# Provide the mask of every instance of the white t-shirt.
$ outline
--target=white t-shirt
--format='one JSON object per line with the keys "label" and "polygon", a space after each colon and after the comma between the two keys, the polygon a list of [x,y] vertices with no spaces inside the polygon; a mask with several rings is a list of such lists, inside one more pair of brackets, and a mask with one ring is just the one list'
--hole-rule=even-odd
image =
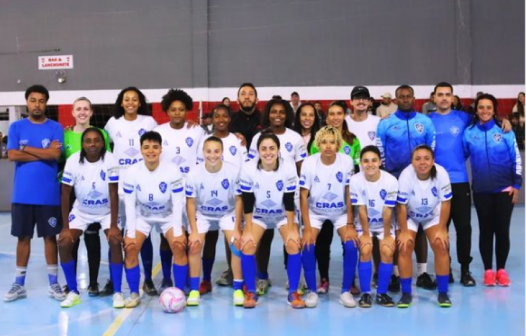
{"label": "white t-shirt", "polygon": [[440,207],[441,202],[450,200],[452,197],[452,191],[449,177],[447,171],[441,166],[435,163],[437,174],[436,178],[423,181],[419,180],[414,167],[410,165],[402,171],[399,180],[399,190],[397,199],[398,203],[407,205],[408,217],[412,219],[417,223],[439,216]]}
{"label": "white t-shirt", "polygon": [[151,171],[142,163],[134,165],[128,169],[128,172],[124,178],[123,187],[125,194],[125,206],[127,222],[127,235],[132,238],[135,236],[136,219],[141,218],[150,222],[162,223],[173,222],[174,226],[182,224],[182,214],[184,191],[183,177],[175,165],[168,162],[161,162],[155,171]]}
{"label": "white t-shirt", "polygon": [[[288,162],[295,163],[304,160],[307,156],[306,147],[303,139],[301,135],[294,131],[287,128],[283,134],[277,136],[280,142],[280,152],[281,158]],[[262,133],[257,133],[254,137],[251,144],[248,155],[248,159],[251,160],[258,161],[259,157],[257,146],[257,142],[261,134]]]}
{"label": "white t-shirt", "polygon": [[346,120],[348,127],[349,131],[353,133],[357,136],[360,143],[362,149],[369,145],[376,145],[376,137],[377,127],[381,119],[376,116],[367,114],[366,120],[358,122],[354,121],[350,116],[346,116]]}
{"label": "white t-shirt", "polygon": [[[228,133],[230,134],[225,138],[221,139],[223,143],[223,162],[229,162],[234,164],[240,168],[247,159],[247,151],[246,147],[241,145],[241,141],[232,133]],[[199,145],[197,155],[197,163],[204,163],[203,149],[205,140],[213,135],[209,135],[202,140]]]}
{"label": "white t-shirt", "polygon": [[168,122],[155,128],[154,130],[160,133],[163,141],[162,146],[163,149],[161,157],[161,161],[168,161],[178,166],[183,176],[189,173],[197,163],[197,156],[198,146],[201,141],[206,135],[204,130],[200,127],[187,128],[187,123],[182,128],[177,130],[172,128]]}
{"label": "white t-shirt", "polygon": [[114,143],[113,153],[121,169],[125,169],[139,161],[143,160],[140,149],[140,139],[141,135],[148,131],[152,130],[157,126],[157,122],[150,116],[138,115],[136,119],[132,121],[128,121],[123,116],[118,119],[111,117],[104,128],[108,134],[110,141]]}
{"label": "white t-shirt", "polygon": [[206,216],[216,218],[220,218],[227,214],[231,213],[235,208],[235,196],[240,194],[239,187],[239,167],[229,162],[224,162],[220,171],[216,173],[211,173],[206,170],[205,164],[200,164],[187,175],[185,191],[187,198],[195,198],[196,208],[197,212]]}
{"label": "white t-shirt", "polygon": [[353,162],[349,156],[339,153],[336,154],[336,160],[332,165],[328,166],[322,163],[321,158],[321,154],[317,153],[305,159],[302,166],[299,184],[301,188],[309,190],[309,210],[317,215],[338,216],[346,213],[347,209],[345,194],[345,189],[349,184],[350,177],[352,172]]}
{"label": "white t-shirt", "polygon": [[296,168],[294,164],[280,159],[279,167],[277,171],[272,171],[268,172],[262,169],[257,169],[257,162],[252,161],[245,164],[240,175],[240,191],[254,194],[255,198],[255,204],[253,214],[254,218],[261,218],[270,219],[273,221],[286,217],[285,209],[283,201],[284,193],[296,192],[297,176]]}
{"label": "white t-shirt", "polygon": [[106,215],[110,213],[109,187],[109,183],[119,183],[119,166],[111,153],[106,152],[104,158],[96,162],[90,164],[85,157],[83,164],[79,162],[80,156],[80,151],[71,155],[68,159],[65,166],[61,183],[74,187],[76,199],[72,207],[84,213],[94,215]]}
{"label": "white t-shirt", "polygon": [[[352,177],[350,182],[351,188],[351,201],[354,206],[364,205],[367,207],[368,223],[370,230],[378,231],[383,229],[383,208],[386,207],[394,208],[396,204],[398,189],[398,181],[394,176],[385,171],[380,170],[380,179],[375,182],[368,182],[362,171]],[[354,211],[355,222],[361,226],[362,225],[357,211]]]}

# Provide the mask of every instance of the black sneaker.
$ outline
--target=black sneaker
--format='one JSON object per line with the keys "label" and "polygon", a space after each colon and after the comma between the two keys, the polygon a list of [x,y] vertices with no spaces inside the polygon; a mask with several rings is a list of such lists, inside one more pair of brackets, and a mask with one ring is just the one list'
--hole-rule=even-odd
{"label": "black sneaker", "polygon": [[388,288],[388,291],[393,292],[400,292],[401,286],[400,281],[400,277],[398,276],[392,275],[391,278]]}
{"label": "black sneaker", "polygon": [[151,296],[155,296],[158,294],[156,289],[152,280],[145,280],[143,284],[143,290],[147,295]]}
{"label": "black sneaker", "polygon": [[64,285],[62,290],[65,295],[66,293],[66,295],[70,292],[69,289],[68,285],[66,285],[68,284]]}
{"label": "black sneaker", "polygon": [[455,282],[453,274],[451,269],[450,268],[449,277],[449,284],[451,284]]}
{"label": "black sneaker", "polygon": [[437,287],[436,281],[426,272],[424,272],[417,278],[416,285],[417,287],[421,287],[427,290],[435,290]]}
{"label": "black sneaker", "polygon": [[390,296],[386,294],[377,294],[376,297],[376,303],[384,307],[394,307],[394,302]]}
{"label": "black sneaker", "polygon": [[109,279],[108,279],[102,290],[99,292],[99,296],[110,296],[114,294],[114,289],[113,282]]}
{"label": "black sneaker", "polygon": [[444,308],[448,308],[452,306],[452,303],[449,298],[447,293],[439,293],[438,296],[438,302],[439,306]]}
{"label": "black sneaker", "polygon": [[409,308],[412,302],[412,295],[408,293],[403,293],[402,296],[398,302],[397,305],[398,308]]}
{"label": "black sneaker", "polygon": [[469,269],[465,270],[462,270],[461,273],[461,277],[460,281],[464,287],[471,287],[476,286],[476,282],[474,278],[472,276],[469,270]]}
{"label": "black sneaker", "polygon": [[361,308],[371,308],[373,303],[372,296],[368,293],[363,293],[358,303]]}
{"label": "black sneaker", "polygon": [[88,288],[88,295],[91,297],[99,296],[100,294],[98,283],[93,283],[95,284],[90,284]]}

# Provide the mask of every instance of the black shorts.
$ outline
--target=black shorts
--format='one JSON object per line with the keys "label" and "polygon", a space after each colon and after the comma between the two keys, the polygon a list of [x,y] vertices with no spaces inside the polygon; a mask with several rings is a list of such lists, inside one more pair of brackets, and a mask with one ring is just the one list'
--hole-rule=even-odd
{"label": "black shorts", "polygon": [[45,237],[56,236],[62,229],[61,206],[32,205],[28,204],[12,203],[12,207],[11,211],[12,219],[11,234],[16,237],[28,237],[32,238],[34,233],[35,223],[37,226],[37,233],[38,237]]}

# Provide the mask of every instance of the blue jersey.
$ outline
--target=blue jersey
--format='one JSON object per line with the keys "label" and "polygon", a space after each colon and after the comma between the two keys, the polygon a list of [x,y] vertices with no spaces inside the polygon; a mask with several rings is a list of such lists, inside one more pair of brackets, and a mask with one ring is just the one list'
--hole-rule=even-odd
{"label": "blue jersey", "polygon": [[[57,161],[46,161],[41,160],[30,162],[16,162],[12,199],[12,203],[16,203],[38,205],[60,205],[60,184],[58,178],[58,165]],[[61,125],[53,120],[47,119],[43,124],[35,124],[26,118],[13,123],[9,129],[8,146],[8,150],[19,150],[21,147],[26,146],[43,149],[48,148],[54,140],[64,144],[64,133]]]}
{"label": "blue jersey", "polygon": [[435,143],[435,129],[433,123],[430,118],[420,113],[414,112],[403,112],[398,110],[387,118],[380,121],[377,131],[377,138],[376,142],[381,154],[382,162],[386,170],[393,175],[398,178],[403,170],[411,163],[411,156],[413,149],[419,145],[425,144],[434,149]]}
{"label": "blue jersey", "polygon": [[436,112],[431,113],[429,116],[433,123],[436,131],[436,139],[435,158],[436,162],[445,168],[449,175],[451,183],[463,183],[468,182],[468,178],[466,166],[466,158],[464,155],[462,144],[464,131],[472,122],[473,116],[462,111],[452,110],[448,114],[442,115]]}
{"label": "blue jersey", "polygon": [[465,154],[470,156],[470,160],[472,171],[472,188],[474,192],[488,193],[495,192],[499,192],[511,186],[519,190],[522,183],[521,171],[522,173],[522,163],[515,136],[513,132],[504,133],[500,127],[492,120],[482,126],[479,122],[476,126],[467,128],[464,134],[463,141]]}

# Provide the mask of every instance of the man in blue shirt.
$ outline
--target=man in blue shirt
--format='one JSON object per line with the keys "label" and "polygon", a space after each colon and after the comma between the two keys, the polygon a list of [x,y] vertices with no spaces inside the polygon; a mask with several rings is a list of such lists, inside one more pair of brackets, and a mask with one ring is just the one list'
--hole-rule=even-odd
{"label": "man in blue shirt", "polygon": [[[466,165],[466,160],[463,149],[463,137],[465,129],[473,122],[473,116],[464,112],[451,109],[453,94],[453,86],[445,81],[436,85],[434,91],[437,110],[429,115],[436,129],[436,145],[435,152],[436,162],[444,167],[448,173],[450,178],[453,194],[450,217],[447,224],[449,228],[452,219],[457,235],[457,259],[461,266],[461,277],[460,282],[465,286],[476,286],[476,281],[470,274],[469,266],[472,259],[470,255],[471,249],[471,196]],[[506,119],[503,123],[503,129],[509,131],[509,123]],[[450,270],[450,282],[454,281],[452,273]]]}
{"label": "man in blue shirt", "polygon": [[38,237],[43,237],[45,244],[45,254],[48,272],[49,287],[48,294],[55,299],[60,301],[66,298],[57,280],[58,265],[56,235],[60,233],[62,226],[60,206],[60,185],[58,179],[58,161],[62,154],[63,132],[61,125],[47,118],[45,114],[49,93],[47,89],[40,85],[35,85],[28,88],[25,94],[28,117],[10,125],[7,150],[9,160],[16,163],[12,201],[12,221],[11,234],[18,238],[16,258],[16,279],[11,288],[4,296],[4,302],[12,301],[28,296],[25,287],[25,277],[30,254],[30,247],[36,223]]}
{"label": "man in blue shirt", "polygon": [[[377,133],[377,140],[376,144],[380,151],[384,168],[390,173],[398,178],[403,170],[411,163],[412,150],[420,145],[425,144],[434,149],[435,145],[435,129],[431,120],[426,116],[414,110],[414,91],[412,87],[408,85],[402,85],[396,89],[395,93],[399,109],[388,117],[381,120],[378,126]],[[426,271],[427,263],[427,242],[425,234],[421,227],[418,231],[415,243],[415,251],[417,258],[418,273],[417,286],[432,290],[436,288],[436,283],[429,275]],[[394,270],[395,275],[389,289],[398,291],[400,287],[398,283],[398,272],[396,266]],[[408,281],[408,279],[399,279],[402,281]]]}

